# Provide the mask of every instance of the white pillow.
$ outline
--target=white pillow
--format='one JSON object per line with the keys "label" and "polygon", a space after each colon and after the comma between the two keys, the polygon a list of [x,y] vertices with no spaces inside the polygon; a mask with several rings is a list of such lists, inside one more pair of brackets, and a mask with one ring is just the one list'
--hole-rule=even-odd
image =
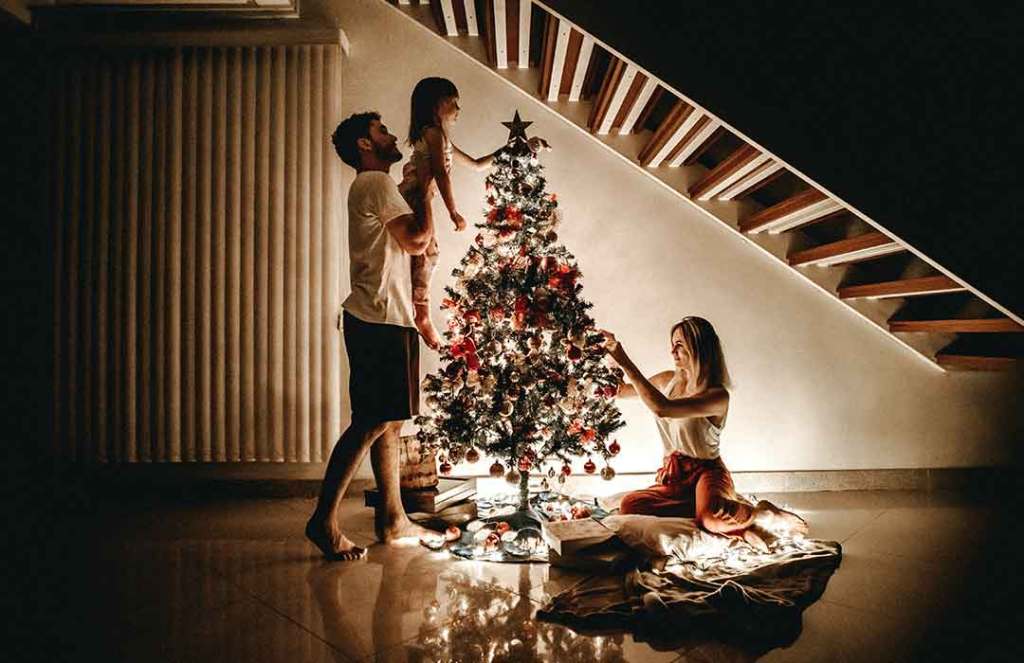
{"label": "white pillow", "polygon": [[684,551],[690,549],[695,543],[703,547],[706,539],[722,539],[726,547],[730,541],[722,537],[711,536],[697,527],[694,519],[690,518],[627,514],[608,516],[600,522],[616,533],[625,544],[651,557],[661,557],[669,555],[674,551]]}

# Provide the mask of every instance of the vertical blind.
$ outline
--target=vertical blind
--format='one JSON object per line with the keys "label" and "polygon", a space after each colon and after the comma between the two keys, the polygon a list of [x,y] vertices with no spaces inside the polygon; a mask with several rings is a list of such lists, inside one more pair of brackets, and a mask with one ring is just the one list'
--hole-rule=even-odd
{"label": "vertical blind", "polygon": [[52,218],[55,246],[55,447],[60,458],[82,461],[323,461],[340,430],[340,336],[335,327],[338,304],[340,165],[329,138],[339,119],[340,49],[336,44],[223,48],[182,48],[82,53],[62,57],[52,70]]}

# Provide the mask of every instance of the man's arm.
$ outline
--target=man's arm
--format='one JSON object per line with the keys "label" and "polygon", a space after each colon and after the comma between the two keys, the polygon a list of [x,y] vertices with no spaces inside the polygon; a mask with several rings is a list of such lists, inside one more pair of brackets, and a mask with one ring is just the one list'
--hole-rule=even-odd
{"label": "man's arm", "polygon": [[426,212],[421,219],[417,219],[416,214],[407,214],[395,217],[384,224],[388,231],[406,253],[413,255],[422,255],[428,247],[430,239],[433,234],[433,227],[430,213]]}
{"label": "man's arm", "polygon": [[368,197],[370,207],[374,210],[380,221],[405,252],[414,255],[420,255],[425,251],[433,234],[433,223],[428,200],[419,201],[424,213],[418,216],[414,213],[394,182],[385,172],[373,176],[367,185],[372,187]]}

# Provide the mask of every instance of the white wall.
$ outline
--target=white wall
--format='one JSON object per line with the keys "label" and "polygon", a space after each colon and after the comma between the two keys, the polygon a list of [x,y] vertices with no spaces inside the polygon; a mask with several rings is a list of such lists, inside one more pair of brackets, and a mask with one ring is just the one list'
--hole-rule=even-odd
{"label": "white wall", "polygon": [[[517,109],[532,122],[531,133],[546,137],[555,149],[543,157],[550,191],[557,192],[565,218],[559,235],[583,269],[584,296],[594,302],[597,323],[616,332],[633,359],[650,374],[671,367],[667,333],[672,323],[688,313],[706,316],[718,329],[736,385],[722,447],[725,461],[734,470],[842,469],[978,466],[1009,462],[1021,435],[1021,382],[1018,374],[944,373],[930,367],[841,305],[737,237],[734,232],[681,204],[678,198],[616,157],[561,118],[379,0],[335,0],[326,6],[347,32],[353,48],[343,67],[343,115],[372,108],[380,111],[390,129],[403,139],[407,131],[409,94],[418,79],[432,74],[449,77],[460,87],[463,112],[454,135],[456,144],[474,155],[495,149],[508,135],[502,124]],[[640,404],[624,405],[627,426],[619,436],[624,448],[616,470],[653,470],[662,455],[650,417]],[[475,233],[455,234],[439,209],[441,260],[434,284],[435,301]],[[456,170],[454,184],[459,207],[470,223],[483,207],[483,176]],[[424,347],[421,374],[436,369],[435,356]],[[347,187],[354,174],[347,168],[342,185]]]}

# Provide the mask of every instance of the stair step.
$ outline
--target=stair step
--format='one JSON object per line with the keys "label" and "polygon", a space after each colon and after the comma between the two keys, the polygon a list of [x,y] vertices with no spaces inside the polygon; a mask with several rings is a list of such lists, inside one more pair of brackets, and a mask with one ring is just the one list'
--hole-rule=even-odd
{"label": "stair step", "polygon": [[849,286],[838,288],[839,299],[870,298],[905,297],[965,291],[964,287],[949,277],[940,275]]}
{"label": "stair step", "polygon": [[741,221],[739,225],[740,232],[751,233],[767,232],[775,234],[794,229],[826,218],[844,210],[842,205],[814,188],[810,188],[776,204],[762,210]]}
{"label": "stair step", "polygon": [[941,353],[935,356],[937,363],[944,368],[966,370],[1004,370],[1012,368],[1017,365],[1020,358],[1003,356],[966,355]]}
{"label": "stair step", "polygon": [[690,187],[688,193],[691,198],[704,201],[708,201],[718,193],[724,190],[770,160],[769,156],[762,153],[754,147],[745,144],[738,149],[716,166],[707,172],[705,176]]}
{"label": "stair step", "polygon": [[819,266],[830,266],[871,259],[904,251],[904,247],[881,232],[871,232],[861,235],[795,252],[786,257],[791,266],[798,266],[812,264]]}
{"label": "stair step", "polygon": [[953,333],[1019,333],[1024,332],[1024,327],[1008,317],[1002,318],[956,319],[912,320],[894,320],[889,322],[889,329],[893,332],[930,332]]}

